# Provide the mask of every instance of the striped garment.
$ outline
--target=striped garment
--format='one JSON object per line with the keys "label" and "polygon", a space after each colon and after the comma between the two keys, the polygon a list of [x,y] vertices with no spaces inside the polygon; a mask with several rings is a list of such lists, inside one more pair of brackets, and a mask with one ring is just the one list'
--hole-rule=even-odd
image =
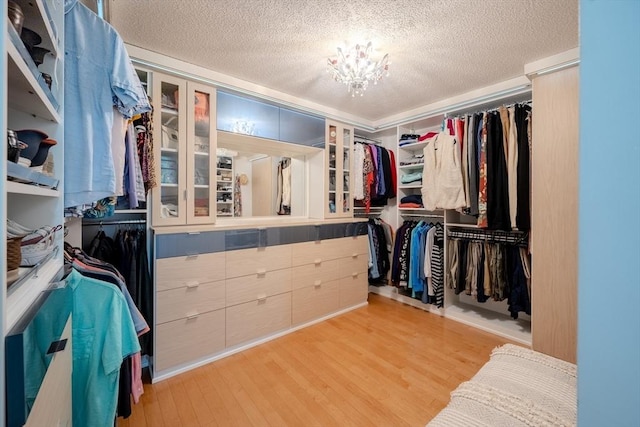
{"label": "striped garment", "polygon": [[444,305],[444,234],[443,226],[438,222],[435,227],[435,236],[431,254],[431,278],[433,289],[435,296],[435,305],[440,308]]}

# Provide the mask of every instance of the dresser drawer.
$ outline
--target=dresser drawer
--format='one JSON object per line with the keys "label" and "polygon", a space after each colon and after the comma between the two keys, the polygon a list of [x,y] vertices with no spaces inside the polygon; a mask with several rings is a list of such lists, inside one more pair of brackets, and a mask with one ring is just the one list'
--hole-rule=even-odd
{"label": "dresser drawer", "polygon": [[338,260],[338,265],[339,277],[347,277],[351,276],[355,273],[366,273],[368,270],[368,261],[369,257],[368,254],[360,254],[342,258]]}
{"label": "dresser drawer", "polygon": [[217,253],[212,253],[181,257],[164,258],[156,260],[156,290],[159,291],[183,287],[196,283],[203,283],[221,280],[225,278],[225,252],[219,252]]}
{"label": "dresser drawer", "polygon": [[224,308],[225,304],[225,280],[197,284],[193,283],[184,287],[157,292],[156,299],[157,304],[156,315],[156,321],[159,324],[191,316],[195,314],[202,313]]}
{"label": "dresser drawer", "polygon": [[254,248],[250,249],[234,250],[226,252],[226,277],[230,278],[263,273],[267,271],[279,270],[291,267],[291,245],[282,245],[263,248]]}
{"label": "dresser drawer", "polygon": [[339,282],[335,280],[316,285],[294,290],[292,294],[292,322],[295,326],[321,317],[338,310],[338,294]]}
{"label": "dresser drawer", "polygon": [[354,255],[368,255],[369,250],[368,235],[363,235],[361,236],[351,237],[347,237],[339,239],[335,239],[340,243],[338,251],[340,258],[346,257],[350,257]]}
{"label": "dresser drawer", "polygon": [[226,346],[231,347],[247,341],[268,335],[275,332],[289,328],[291,324],[291,293],[287,293],[266,298],[259,301],[254,301],[226,308]]}
{"label": "dresser drawer", "polygon": [[196,360],[216,353],[224,349],[225,339],[225,313],[224,308],[213,312],[206,313],[190,318],[182,319],[158,325],[156,329],[155,370],[160,371]]}
{"label": "dresser drawer", "polygon": [[292,262],[292,266],[299,266],[332,260],[341,257],[340,242],[344,239],[327,239],[320,241],[313,241],[295,244],[293,245]]}
{"label": "dresser drawer", "polygon": [[226,306],[231,306],[251,301],[254,301],[275,295],[291,291],[292,281],[292,274],[291,269],[283,269],[285,270],[268,271],[263,274],[255,274],[226,280]]}
{"label": "dresser drawer", "polygon": [[339,279],[339,308],[343,308],[366,302],[368,297],[368,282],[367,273],[360,273],[352,276]]}
{"label": "dresser drawer", "polygon": [[292,286],[293,290],[316,285],[314,284],[323,283],[339,278],[338,269],[338,260],[333,260],[329,261],[323,261],[319,263],[314,263],[292,268]]}

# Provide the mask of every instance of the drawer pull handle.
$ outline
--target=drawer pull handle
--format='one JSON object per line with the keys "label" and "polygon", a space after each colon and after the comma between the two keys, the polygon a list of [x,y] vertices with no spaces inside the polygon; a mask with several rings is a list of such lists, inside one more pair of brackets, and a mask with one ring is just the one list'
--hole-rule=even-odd
{"label": "drawer pull handle", "polygon": [[266,301],[267,296],[265,295],[267,294],[262,294],[257,297],[257,301],[260,302]]}
{"label": "drawer pull handle", "polygon": [[320,280],[316,280],[314,283],[314,287],[318,288],[321,287],[322,281]]}
{"label": "drawer pull handle", "polygon": [[256,273],[258,274],[256,275],[265,275],[266,273],[266,269],[258,269]]}
{"label": "drawer pull handle", "polygon": [[352,277],[356,278],[358,277],[358,273],[357,272],[353,272],[352,275]]}
{"label": "drawer pull handle", "polygon": [[353,253],[352,256],[352,258],[357,258],[358,257],[358,253]]}
{"label": "drawer pull handle", "polygon": [[187,259],[194,259],[198,258],[199,255],[196,251],[195,253],[188,253],[186,256]]}
{"label": "drawer pull handle", "polygon": [[320,258],[314,260],[314,264],[318,265],[322,263],[322,259]]}
{"label": "drawer pull handle", "polygon": [[197,318],[198,316],[199,318],[199,313],[197,312],[195,312],[191,314],[188,314],[186,318],[188,319],[186,320],[192,320]]}
{"label": "drawer pull handle", "polygon": [[190,281],[192,282],[187,282],[186,286],[187,286],[188,290],[189,289],[197,288],[199,286],[199,282],[197,281]]}

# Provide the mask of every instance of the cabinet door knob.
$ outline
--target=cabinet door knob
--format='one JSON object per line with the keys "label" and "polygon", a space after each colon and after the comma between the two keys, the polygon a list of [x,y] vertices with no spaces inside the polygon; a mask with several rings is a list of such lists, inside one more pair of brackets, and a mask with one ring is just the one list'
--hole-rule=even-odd
{"label": "cabinet door knob", "polygon": [[316,280],[314,283],[314,287],[319,288],[321,286],[322,282],[321,280]]}
{"label": "cabinet door knob", "polygon": [[318,265],[322,263],[322,259],[320,258],[314,260],[314,264]]}
{"label": "cabinet door knob", "polygon": [[358,253],[353,253],[352,256],[352,258],[357,258],[358,257]]}
{"label": "cabinet door knob", "polygon": [[265,295],[267,294],[262,294],[257,296],[257,301],[260,302],[266,301],[267,296]]}
{"label": "cabinet door knob", "polygon": [[263,269],[257,269],[257,275],[265,275],[266,273],[266,269],[262,268]]}
{"label": "cabinet door knob", "polygon": [[357,276],[358,278],[358,273],[357,272],[353,272],[352,275],[352,277],[356,278]]}
{"label": "cabinet door knob", "polygon": [[197,318],[198,316],[199,318],[199,314],[197,311],[187,315],[187,320],[192,320]]}
{"label": "cabinet door knob", "polygon": [[188,289],[198,288],[197,287],[199,286],[199,282],[197,281],[190,281],[189,283],[188,281],[186,285]]}

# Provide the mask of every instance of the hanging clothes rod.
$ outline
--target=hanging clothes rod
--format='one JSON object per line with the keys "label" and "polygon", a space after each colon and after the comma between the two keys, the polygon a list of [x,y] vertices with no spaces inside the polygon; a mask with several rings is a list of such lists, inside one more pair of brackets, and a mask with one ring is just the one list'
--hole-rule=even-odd
{"label": "hanging clothes rod", "polygon": [[142,220],[131,220],[109,221],[100,221],[84,222],[83,220],[82,226],[95,226],[112,225],[116,225],[139,224],[145,224],[148,222],[145,220],[140,219]]}
{"label": "hanging clothes rod", "polygon": [[520,246],[528,246],[528,233],[519,231],[484,230],[480,229],[449,229],[447,235],[450,238],[479,241],[503,243],[512,244]]}
{"label": "hanging clothes rod", "polygon": [[508,104],[502,104],[496,107],[484,108],[473,110],[464,111],[464,110],[455,112],[445,113],[444,119],[464,117],[478,113],[491,112],[497,111],[501,107],[509,108],[518,105],[527,105],[532,106],[532,99],[516,102],[512,102]]}
{"label": "hanging clothes rod", "polygon": [[[373,143],[377,145],[381,145],[382,143],[382,141],[377,140],[363,136],[355,134],[354,135],[354,140],[355,142],[359,142],[368,141]],[[364,140],[362,141],[356,141],[358,140]]]}
{"label": "hanging clothes rod", "polygon": [[[372,212],[373,210],[382,211],[384,208],[384,206],[371,206],[370,209]],[[363,206],[354,206],[354,210],[362,210],[367,209]]]}
{"label": "hanging clothes rod", "polygon": [[444,216],[443,215],[439,215],[433,214],[435,215],[415,214],[402,214],[401,216],[404,218],[417,218],[428,219],[426,218],[433,219],[444,220]]}

